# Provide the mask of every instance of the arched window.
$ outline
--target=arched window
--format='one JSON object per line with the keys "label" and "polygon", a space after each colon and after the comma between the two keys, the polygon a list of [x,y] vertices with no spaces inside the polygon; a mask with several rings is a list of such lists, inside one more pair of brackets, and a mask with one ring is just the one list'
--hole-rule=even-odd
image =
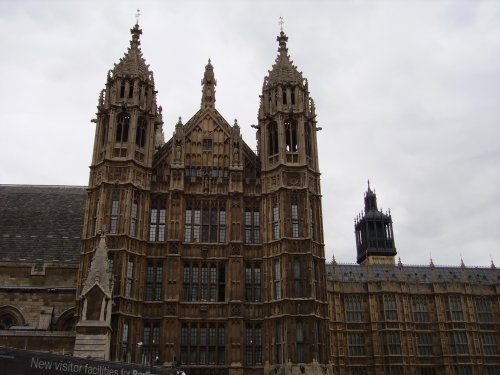
{"label": "arched window", "polygon": [[0,308],[0,330],[4,330],[9,329],[13,326],[17,326],[24,325],[24,319],[21,313],[15,308],[11,306],[4,306]]}
{"label": "arched window", "polygon": [[137,146],[142,148],[145,146],[146,136],[146,128],[147,126],[145,117],[142,116],[138,118],[136,133],[136,138],[135,142]]}
{"label": "arched window", "polygon": [[269,156],[274,155],[278,153],[278,133],[277,126],[276,122],[271,122],[268,127],[268,131],[269,135],[268,140],[268,148]]}
{"label": "arched window", "polygon": [[127,142],[128,140],[129,127],[130,119],[130,114],[126,112],[123,112],[118,115],[117,127],[116,134],[116,142]]}
{"label": "arched window", "polygon": [[73,308],[68,310],[61,314],[59,318],[57,320],[55,327],[57,331],[62,331],[71,332],[75,330],[75,319],[74,317],[75,311]]}
{"label": "arched window", "polygon": [[297,152],[297,125],[295,121],[291,119],[287,119],[286,121],[285,119],[285,131],[286,151],[289,152]]}
{"label": "arched window", "polygon": [[120,98],[124,98],[125,94],[125,81],[123,81],[121,82],[120,91]]}

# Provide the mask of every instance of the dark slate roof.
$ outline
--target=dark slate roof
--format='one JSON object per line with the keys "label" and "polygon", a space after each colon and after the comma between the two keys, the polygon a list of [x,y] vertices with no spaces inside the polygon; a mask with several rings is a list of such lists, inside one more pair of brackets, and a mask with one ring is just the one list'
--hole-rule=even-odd
{"label": "dark slate roof", "polygon": [[79,259],[86,195],[86,187],[68,186],[1,185],[0,186],[0,261],[25,261],[39,264],[57,261],[66,264],[77,265]]}
{"label": "dark slate roof", "polygon": [[496,284],[500,283],[500,273],[493,267],[471,267],[433,266],[397,265],[368,265],[346,264],[336,264],[332,269],[332,264],[327,264],[327,276],[329,280],[344,282],[361,282],[390,281],[412,283],[428,283],[451,282],[465,283],[488,284]]}

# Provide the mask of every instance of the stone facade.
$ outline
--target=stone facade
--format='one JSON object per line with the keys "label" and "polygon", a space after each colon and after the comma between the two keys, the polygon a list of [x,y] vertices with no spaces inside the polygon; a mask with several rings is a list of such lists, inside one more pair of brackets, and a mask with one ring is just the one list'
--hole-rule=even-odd
{"label": "stone facade", "polygon": [[[238,122],[227,122],[216,109],[216,80],[210,59],[203,74],[200,109],[185,123],[179,118],[171,138],[165,142],[161,107],[157,104],[154,77],[140,52],[140,26],[134,26],[129,50],[107,75],[106,84],[98,99],[95,137],[88,188],[0,186],[1,208],[10,214],[2,220],[0,276],[0,344],[39,350],[48,349],[77,355],[154,365],[179,366],[189,374],[418,374],[497,374],[500,370],[500,286],[496,268],[413,266],[395,264],[396,251],[390,213],[378,212],[375,193],[367,189],[364,215],[357,218],[355,226],[358,265],[325,264],[315,106],[309,94],[307,81],[290,60],[284,31],[278,35],[278,56],[264,81],[256,128],[257,152],[252,151],[242,139]],[[22,208],[16,203],[27,194],[32,197],[30,204]],[[39,212],[45,212],[47,219],[37,222]]]}

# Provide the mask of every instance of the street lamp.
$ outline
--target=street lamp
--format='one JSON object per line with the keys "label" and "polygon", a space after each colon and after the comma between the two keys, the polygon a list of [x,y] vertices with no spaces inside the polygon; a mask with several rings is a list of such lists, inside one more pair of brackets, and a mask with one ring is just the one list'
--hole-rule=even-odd
{"label": "street lamp", "polygon": [[140,363],[141,355],[141,349],[143,345],[143,342],[138,342],[137,345],[137,350],[136,357],[137,355],[136,362],[136,363]]}

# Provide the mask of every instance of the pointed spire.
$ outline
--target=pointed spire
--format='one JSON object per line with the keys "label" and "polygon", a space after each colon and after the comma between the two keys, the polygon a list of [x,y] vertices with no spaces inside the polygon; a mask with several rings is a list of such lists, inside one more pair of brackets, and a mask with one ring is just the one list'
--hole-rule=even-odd
{"label": "pointed spire", "polygon": [[205,67],[204,77],[201,82],[202,86],[203,86],[202,91],[201,109],[208,108],[215,108],[215,87],[217,83],[214,76],[214,72],[213,67],[211,63],[211,59],[209,59],[208,63]]}
{"label": "pointed spire", "polygon": [[303,77],[301,72],[299,72],[288,54],[287,42],[288,38],[283,29],[283,20],[280,16],[280,33],[277,37],[278,44],[279,44],[277,57],[274,64],[264,82],[264,87],[268,86],[272,86],[278,83],[294,83],[304,88],[307,88],[307,82]]}
{"label": "pointed spire", "polygon": [[367,191],[365,194],[365,212],[374,211],[378,211],[377,204],[377,200],[375,192],[371,190],[370,183],[368,179],[368,184]]}
{"label": "pointed spire", "polygon": [[113,70],[113,76],[123,76],[138,77],[145,80],[148,80],[151,74],[149,67],[142,56],[142,52],[140,48],[140,36],[142,32],[137,22],[134,27],[130,30],[132,37],[130,42],[130,46],[124,56],[115,66]]}
{"label": "pointed spire", "polygon": [[87,276],[85,280],[82,294],[86,294],[88,290],[89,290],[96,284],[100,285],[105,293],[109,295],[111,294],[111,283],[112,281],[110,276],[109,267],[108,252],[105,237],[104,235],[101,235],[98,245],[92,259],[90,267]]}

